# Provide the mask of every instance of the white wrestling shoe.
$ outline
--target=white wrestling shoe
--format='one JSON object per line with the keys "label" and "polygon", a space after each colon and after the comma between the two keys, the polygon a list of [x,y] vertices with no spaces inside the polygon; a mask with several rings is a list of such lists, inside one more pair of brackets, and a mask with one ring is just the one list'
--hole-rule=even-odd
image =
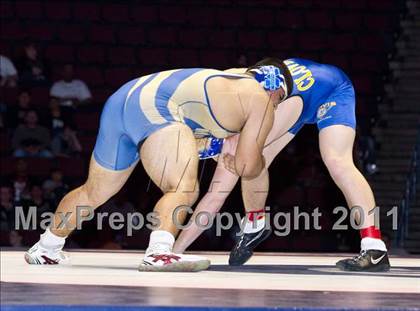
{"label": "white wrestling shoe", "polygon": [[57,249],[49,249],[44,247],[40,245],[40,242],[38,242],[30,248],[24,255],[25,260],[28,264],[45,265],[67,264],[71,263],[69,257],[62,251],[61,247]]}
{"label": "white wrestling shoe", "polygon": [[210,262],[207,258],[193,255],[176,254],[170,251],[171,250],[163,245],[158,244],[147,249],[145,256],[142,262],[139,266],[138,270],[141,271],[164,272],[195,272],[205,270],[210,266]]}

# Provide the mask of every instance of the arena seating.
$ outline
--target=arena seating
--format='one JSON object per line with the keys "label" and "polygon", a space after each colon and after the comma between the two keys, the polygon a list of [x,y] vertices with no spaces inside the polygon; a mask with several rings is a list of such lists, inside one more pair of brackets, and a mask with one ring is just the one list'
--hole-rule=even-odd
{"label": "arena seating", "polygon": [[[101,108],[107,97],[126,81],[150,72],[179,67],[210,67],[222,69],[239,66],[237,62],[239,55],[245,55],[250,65],[264,56],[287,57],[302,57],[339,66],[348,74],[354,83],[357,94],[359,118],[371,118],[376,110],[376,98],[383,93],[382,78],[387,71],[387,54],[392,52],[391,39],[398,27],[399,0],[354,0],[350,1],[298,0],[272,0],[261,2],[254,1],[220,0],[210,2],[204,7],[194,1],[161,1],[144,3],[136,2],[106,1],[107,5],[94,1],[81,1],[67,2],[42,0],[26,1],[14,1],[4,0],[0,2],[1,14],[1,53],[12,58],[19,56],[25,40],[29,39],[39,45],[42,53],[52,65],[52,81],[59,78],[59,68],[66,63],[74,63],[78,77],[88,84],[93,94],[93,108],[89,111],[76,112],[75,117],[79,137],[84,149],[84,158],[51,160],[27,159],[33,175],[48,174],[50,167],[60,166],[67,176],[79,178],[85,174],[90,154],[93,147]],[[1,169],[3,175],[12,174],[16,159],[12,159],[7,135],[2,133],[0,137]],[[46,111],[49,101],[49,86],[32,88],[32,102]],[[288,188],[278,196],[284,205],[291,196],[301,201],[300,189]],[[9,105],[16,102],[16,89],[1,89],[1,101]],[[316,197],[316,191],[311,194],[316,202],[323,202],[322,198]]]}

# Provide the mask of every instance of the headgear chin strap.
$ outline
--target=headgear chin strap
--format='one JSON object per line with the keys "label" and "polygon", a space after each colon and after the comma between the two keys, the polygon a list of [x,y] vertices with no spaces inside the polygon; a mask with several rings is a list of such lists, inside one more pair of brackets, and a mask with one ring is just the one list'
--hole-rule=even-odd
{"label": "headgear chin strap", "polygon": [[255,79],[263,86],[265,90],[274,91],[280,88],[282,88],[285,94],[284,97],[285,99],[288,95],[286,80],[284,76],[281,72],[279,68],[271,65],[266,65],[268,66],[263,66],[249,70],[255,74]]}

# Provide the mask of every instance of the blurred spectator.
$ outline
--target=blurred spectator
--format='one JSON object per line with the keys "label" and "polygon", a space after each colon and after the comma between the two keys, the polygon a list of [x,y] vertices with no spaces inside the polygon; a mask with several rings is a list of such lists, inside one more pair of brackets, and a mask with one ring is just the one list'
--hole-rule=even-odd
{"label": "blurred spectator", "polygon": [[34,184],[36,185],[32,185],[30,192],[30,197],[29,199],[24,201],[23,205],[28,208],[34,205],[37,209],[37,216],[40,217],[42,213],[47,212],[52,212],[51,205],[44,197],[44,193],[42,188],[40,185]]}
{"label": "blurred spectator", "polygon": [[26,113],[31,110],[31,95],[29,91],[30,90],[23,89],[19,91],[17,105],[15,105],[11,106],[8,112],[7,125],[7,127],[11,128],[15,128],[19,126],[20,125],[24,124],[24,121]]}
{"label": "blurred spectator", "polygon": [[76,135],[76,132],[69,126],[65,126],[62,132],[59,133],[54,136],[51,143],[51,147],[52,151],[55,156],[62,156],[66,157],[71,156],[75,156],[81,153],[82,147]]}
{"label": "blurred spectator", "polygon": [[63,172],[59,169],[53,169],[50,174],[49,179],[45,180],[42,187],[43,187],[45,198],[49,200],[53,206],[57,206],[62,197],[67,193],[69,188],[67,184],[64,183],[63,178]]}
{"label": "blurred spectator", "polygon": [[38,114],[33,110],[31,110],[26,113],[23,125],[18,126],[13,136],[12,141],[12,145],[14,149],[14,157],[52,157],[52,153],[47,149],[50,144],[50,135],[48,129],[38,124]]}
{"label": "blurred spectator", "polygon": [[26,161],[22,159],[21,159],[17,161],[16,166],[16,170],[14,176],[13,175],[12,180],[14,191],[14,201],[18,204],[23,200],[29,198],[28,188],[29,184],[28,173],[27,174],[28,169],[28,165]]}
{"label": "blurred spectator", "polygon": [[19,79],[20,84],[27,85],[35,85],[44,84],[48,83],[47,76],[47,68],[46,64],[44,60],[42,60],[34,43],[30,42],[24,46],[24,53],[23,57],[19,60],[18,65],[19,70],[20,74]]}
{"label": "blurred spectator", "polygon": [[91,97],[91,93],[86,83],[80,80],[74,78],[74,69],[72,64],[66,64],[63,68],[62,77],[63,75],[63,80],[58,81],[53,84],[50,91],[50,96],[58,99],[61,106],[74,108],[81,104],[84,104],[90,101]]}
{"label": "blurred spectator", "polygon": [[53,137],[56,135],[61,133],[64,129],[65,124],[65,120],[68,120],[70,118],[69,113],[65,116],[61,108],[57,99],[55,98],[51,98],[50,102],[49,109],[48,125],[51,130],[51,133]]}
{"label": "blurred spectator", "polygon": [[14,65],[10,59],[2,55],[0,55],[0,86],[5,87],[16,87],[17,83],[18,74],[16,69]]}
{"label": "blurred spectator", "polygon": [[0,188],[0,231],[8,231],[14,227],[15,211],[14,207],[13,194],[12,187],[8,185],[2,185]]}

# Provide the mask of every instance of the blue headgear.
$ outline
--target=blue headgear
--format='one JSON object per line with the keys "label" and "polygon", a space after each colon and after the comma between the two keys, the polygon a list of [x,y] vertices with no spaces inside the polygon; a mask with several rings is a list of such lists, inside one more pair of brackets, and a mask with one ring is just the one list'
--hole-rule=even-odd
{"label": "blue headgear", "polygon": [[286,80],[284,76],[281,72],[279,68],[271,65],[266,65],[268,66],[263,66],[249,70],[255,74],[255,78],[264,88],[266,90],[274,91],[280,88],[284,90],[286,98],[288,94]]}

